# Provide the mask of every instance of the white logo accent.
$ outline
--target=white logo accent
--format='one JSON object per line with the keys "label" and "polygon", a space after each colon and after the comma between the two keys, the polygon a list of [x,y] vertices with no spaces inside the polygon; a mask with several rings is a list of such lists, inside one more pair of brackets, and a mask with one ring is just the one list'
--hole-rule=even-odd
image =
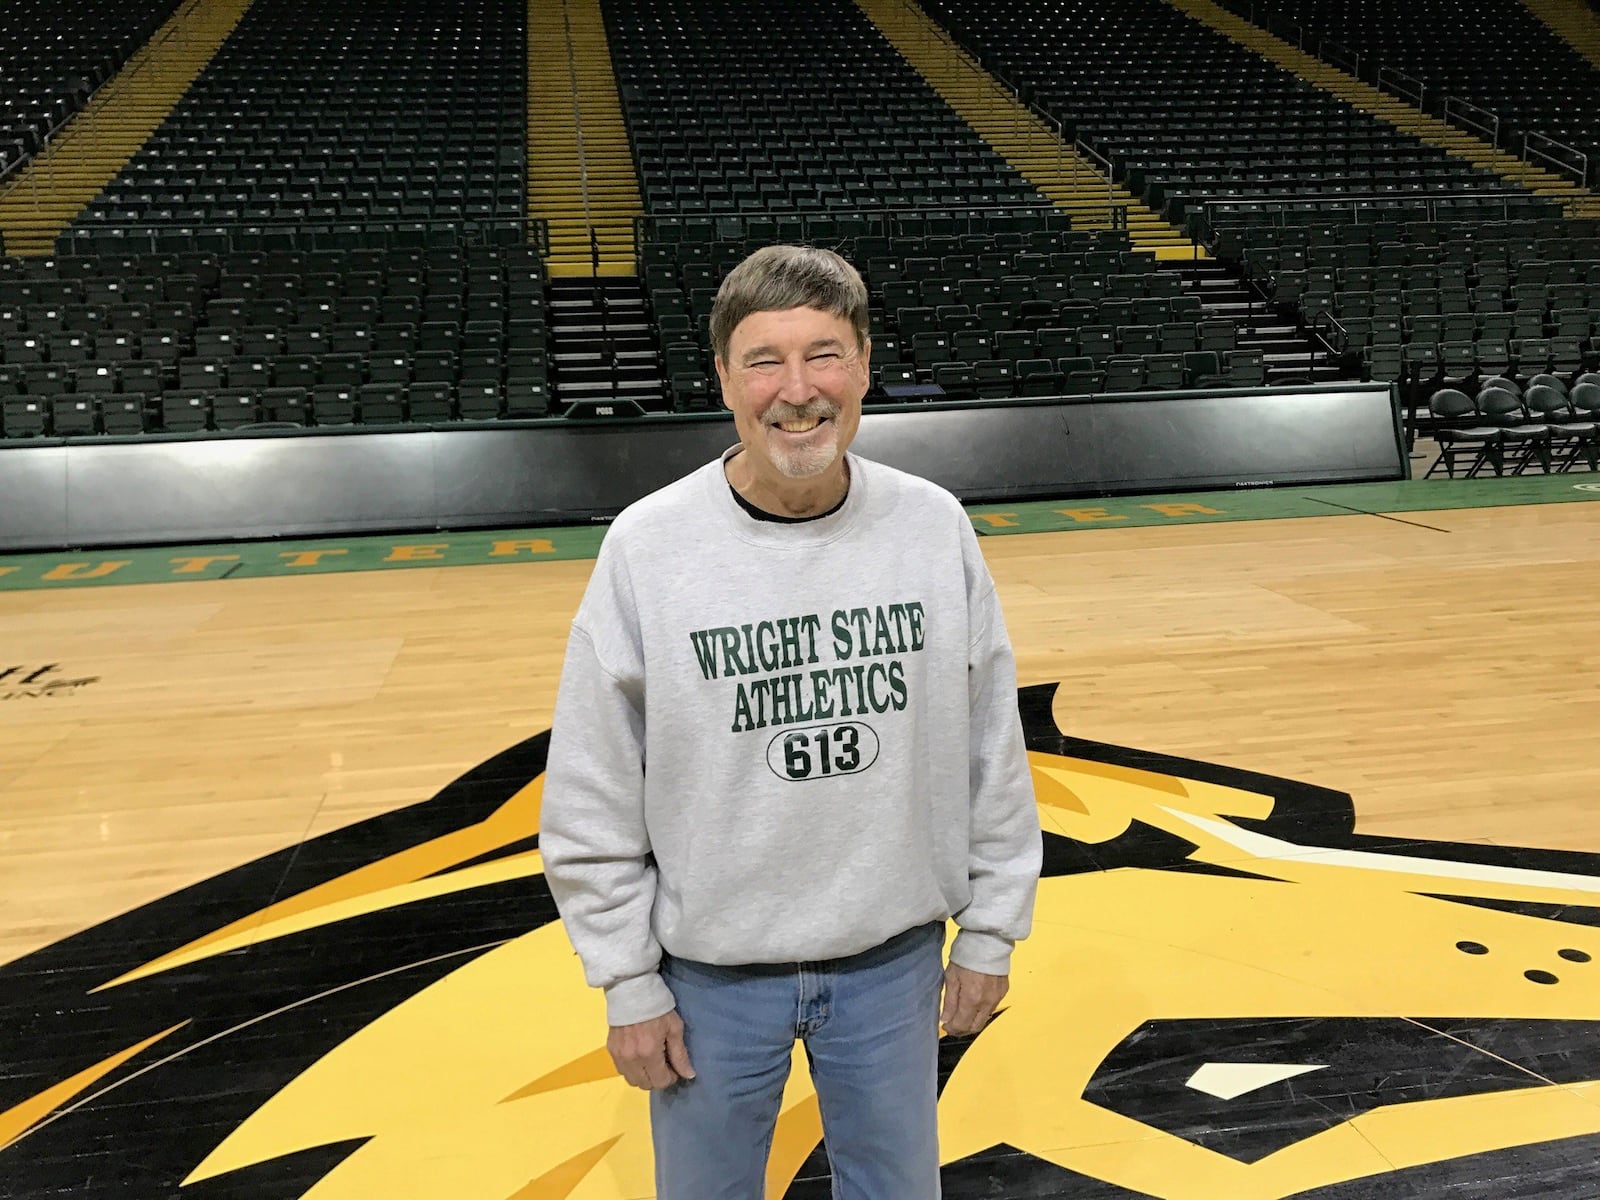
{"label": "white logo accent", "polygon": [[1600,484],[1575,484],[1574,490],[1589,492],[1600,492]]}
{"label": "white logo accent", "polygon": [[1326,1069],[1325,1065],[1270,1064],[1211,1062],[1203,1065],[1185,1082],[1189,1088],[1226,1100],[1232,1100],[1242,1095],[1300,1075]]}

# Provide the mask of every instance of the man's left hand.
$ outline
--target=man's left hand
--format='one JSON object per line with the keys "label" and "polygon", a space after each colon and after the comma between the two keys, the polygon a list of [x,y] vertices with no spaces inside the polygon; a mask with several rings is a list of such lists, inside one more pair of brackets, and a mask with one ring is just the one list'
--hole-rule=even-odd
{"label": "man's left hand", "polygon": [[946,967],[942,1010],[940,1020],[946,1033],[955,1036],[973,1035],[982,1030],[1007,992],[1009,984],[1008,976],[984,974],[967,969],[952,962]]}

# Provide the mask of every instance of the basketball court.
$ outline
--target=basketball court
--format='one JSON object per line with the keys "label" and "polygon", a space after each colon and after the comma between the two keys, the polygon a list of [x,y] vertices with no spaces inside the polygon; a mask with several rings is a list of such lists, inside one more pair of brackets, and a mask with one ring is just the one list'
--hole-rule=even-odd
{"label": "basketball court", "polygon": [[[973,508],[1014,642],[1047,856],[1033,935],[1017,952],[1007,1006],[978,1038],[945,1040],[940,1102],[947,1198],[1594,1197],[1600,1173],[1600,760],[1593,724],[1600,638],[1600,494],[1558,477]],[[0,1196],[495,1200],[624,1200],[652,1195],[646,1100],[615,1077],[605,1053],[603,1014],[555,920],[536,843],[544,747],[568,625],[602,531],[591,529],[0,557]],[[816,1106],[802,1069],[791,1079],[773,1155],[768,1195],[804,1200],[829,1194]]]}

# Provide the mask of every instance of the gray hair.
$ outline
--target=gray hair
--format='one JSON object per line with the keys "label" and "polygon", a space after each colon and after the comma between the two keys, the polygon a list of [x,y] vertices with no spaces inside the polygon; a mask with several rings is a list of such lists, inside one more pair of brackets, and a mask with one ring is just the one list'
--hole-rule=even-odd
{"label": "gray hair", "polygon": [[859,272],[839,254],[828,249],[791,245],[771,245],[751,253],[725,277],[714,300],[710,321],[711,344],[715,357],[725,362],[732,334],[742,320],[755,313],[807,306],[848,320],[855,330],[858,349],[864,346],[868,329],[868,292]]}

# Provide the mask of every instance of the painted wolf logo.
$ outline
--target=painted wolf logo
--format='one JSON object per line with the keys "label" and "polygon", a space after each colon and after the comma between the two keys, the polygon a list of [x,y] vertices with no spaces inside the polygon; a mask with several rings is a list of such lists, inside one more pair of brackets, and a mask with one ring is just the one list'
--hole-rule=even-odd
{"label": "painted wolf logo", "polygon": [[[1241,1198],[1443,1196],[1471,1181],[1473,1196],[1594,1197],[1600,1183],[1600,856],[1358,836],[1349,796],[1280,779],[1072,739],[1055,728],[1052,684],[1020,693],[1047,853],[1033,936],[1018,949],[1007,1007],[981,1036],[945,1042],[940,1104],[946,1196]],[[536,838],[546,734],[509,749],[426,801],[233,870],[0,969],[0,1195],[340,1200],[624,1200],[653,1192],[646,1100],[615,1076],[603,1047],[603,1004],[585,985],[544,885]],[[829,1194],[815,1097],[798,1069],[785,1096],[768,1194],[802,1200]]]}

